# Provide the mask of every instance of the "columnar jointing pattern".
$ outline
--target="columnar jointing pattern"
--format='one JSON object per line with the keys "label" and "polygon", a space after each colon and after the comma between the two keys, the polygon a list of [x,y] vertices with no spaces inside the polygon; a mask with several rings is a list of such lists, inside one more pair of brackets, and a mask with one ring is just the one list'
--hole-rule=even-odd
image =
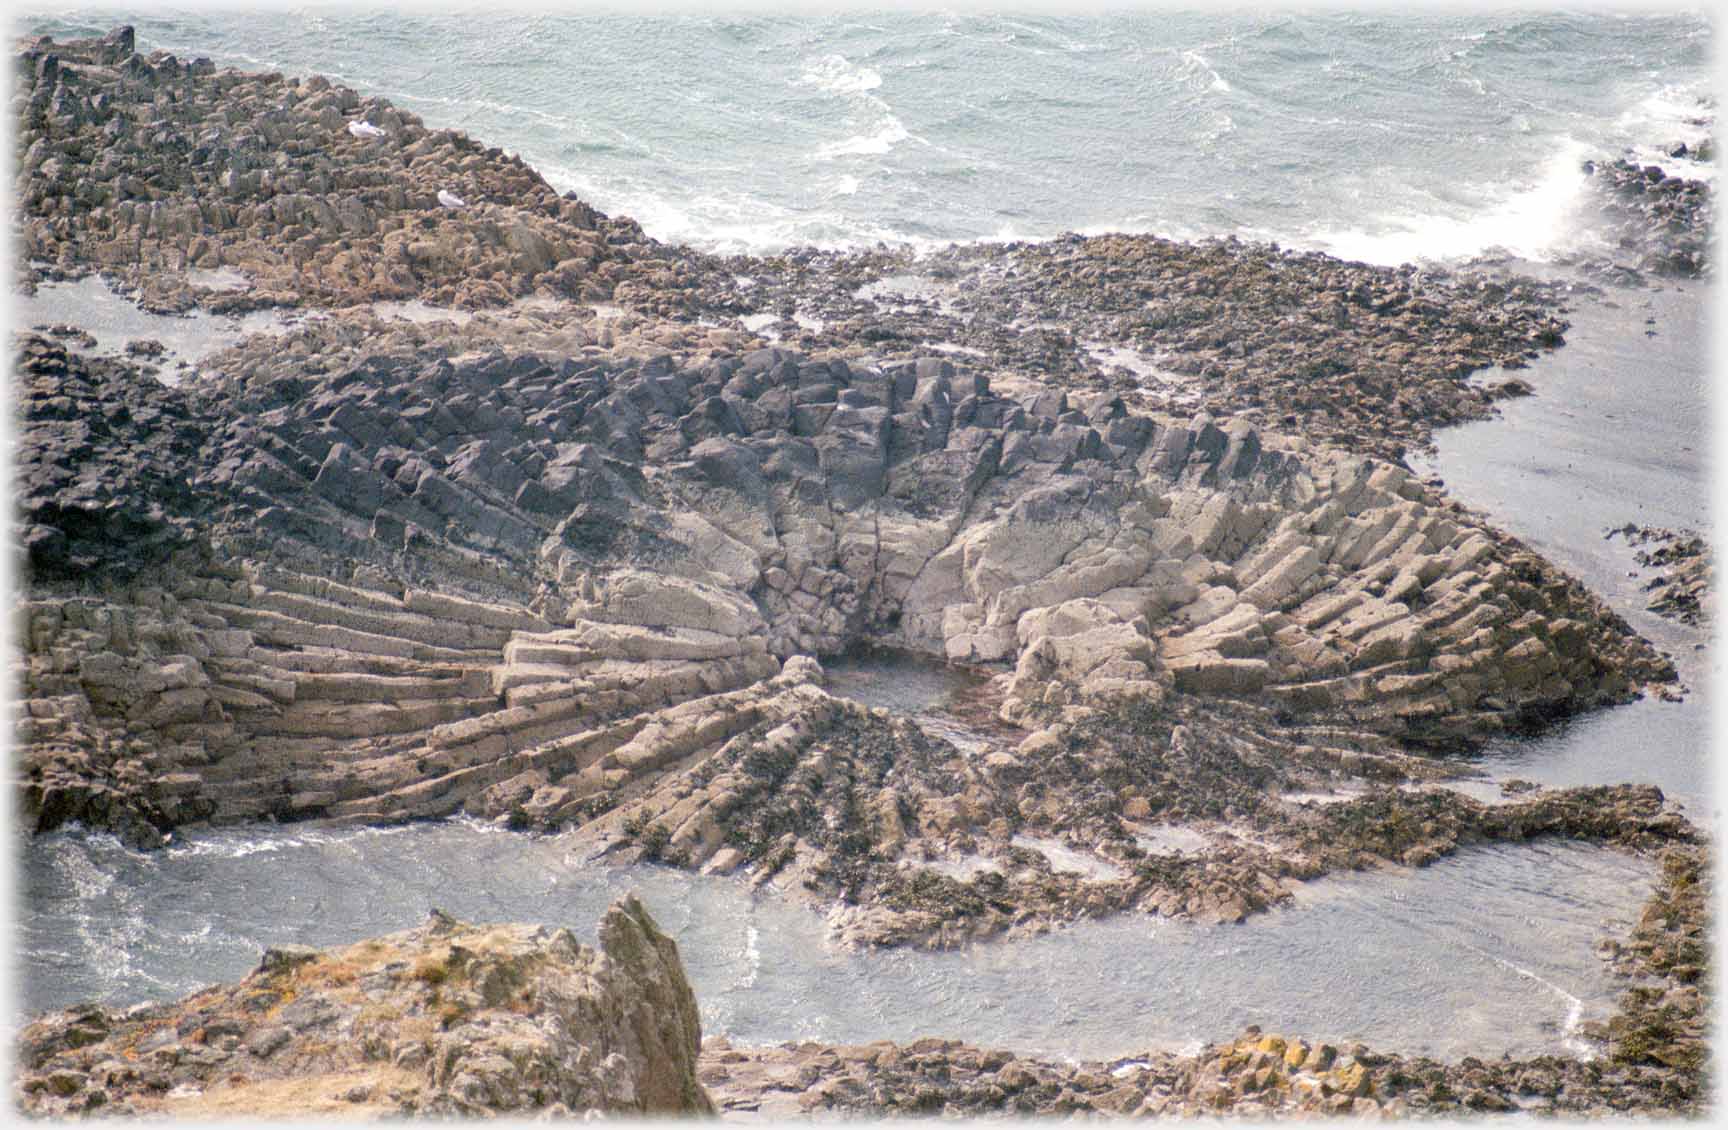
{"label": "columnar jointing pattern", "polygon": [[994,771],[931,752],[931,739],[821,692],[818,656],[878,643],[1002,670],[991,699],[1002,722],[1059,735],[1090,706],[1216,703],[1242,721],[1217,738],[1256,759],[1402,777],[1434,775],[1410,746],[1453,744],[1626,695],[1661,667],[1600,605],[1391,465],[1265,434],[1244,420],[1150,418],[1107,394],[1086,398],[965,371],[940,358],[878,365],[768,350],[689,363],[498,354],[454,359],[373,355],[335,373],[237,378],[187,397],[167,428],[159,402],[177,397],[38,341],[27,346],[27,480],[52,486],[26,500],[33,570],[45,585],[105,555],[139,580],[109,595],[40,595],[29,607],[30,810],[44,827],[72,817],[127,829],[140,841],[185,820],[322,817],[373,823],[473,811],[540,828],[607,820],[688,865],[760,859],[785,834],[761,807],[820,781],[789,769],[844,721],[899,751],[853,782],[876,817],[861,834],[890,858],[908,836],[956,841],[1001,805],[953,800]]}

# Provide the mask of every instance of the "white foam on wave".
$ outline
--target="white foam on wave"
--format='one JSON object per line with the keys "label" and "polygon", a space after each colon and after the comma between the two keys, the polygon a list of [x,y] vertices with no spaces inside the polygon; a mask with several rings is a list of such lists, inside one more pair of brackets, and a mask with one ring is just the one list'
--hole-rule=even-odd
{"label": "white foam on wave", "polygon": [[808,62],[798,80],[798,84],[814,86],[830,93],[845,95],[864,94],[881,86],[882,78],[879,72],[866,66],[850,62],[842,55],[835,53]]}
{"label": "white foam on wave", "polygon": [[[599,182],[561,165],[543,164],[539,169],[556,191],[572,191],[601,210],[634,218],[651,238],[719,254],[775,254],[790,247],[810,245],[841,251],[887,243],[925,252],[945,247],[951,241],[896,231],[888,219],[843,214],[837,207],[792,207],[741,188],[673,196],[665,186],[643,177]],[[837,202],[848,193],[835,191],[826,198]],[[852,178],[842,177],[842,188]]]}
{"label": "white foam on wave", "polygon": [[745,963],[745,970],[738,983],[738,987],[747,989],[755,986],[762,967],[762,956],[760,948],[760,931],[753,920],[746,923],[743,955]]}
{"label": "white foam on wave", "polygon": [[1716,172],[1716,163],[1668,157],[1667,150],[1674,142],[1683,142],[1692,150],[1712,135],[1711,126],[1703,123],[1714,118],[1714,109],[1703,102],[1697,88],[1667,83],[1652,91],[1621,114],[1612,124],[1616,133],[1634,139],[1628,157],[1642,165],[1657,165],[1670,175],[1713,182]]}
{"label": "white foam on wave", "polygon": [[[417,826],[410,824],[321,828],[309,825],[292,831],[265,830],[252,834],[223,831],[195,834],[171,844],[163,850],[169,858],[204,857],[231,859],[303,849],[319,850],[335,846],[344,846],[381,838],[415,834]],[[491,826],[470,817],[454,817],[448,822],[479,831],[493,830]]]}
{"label": "white foam on wave", "polygon": [[1308,245],[1342,258],[1387,266],[1429,260],[1463,260],[1498,249],[1529,260],[1545,260],[1583,236],[1577,215],[1588,181],[1581,164],[1595,152],[1590,145],[1567,137],[1540,167],[1536,180],[1475,215],[1437,215],[1431,211],[1378,215],[1374,228],[1313,229],[1292,242]]}
{"label": "white foam on wave", "polygon": [[1236,125],[1234,119],[1227,113],[1220,113],[1218,123],[1204,134],[1202,140],[1207,141],[1215,141],[1226,135],[1236,131]]}
{"label": "white foam on wave", "polygon": [[1670,128],[1678,132],[1689,132],[1700,140],[1708,134],[1708,126],[1699,123],[1713,116],[1714,110],[1706,104],[1698,90],[1690,86],[1675,84],[1664,84],[1649,93],[1624,112],[1617,121],[1618,125],[1632,130],[1642,127]]}
{"label": "white foam on wave", "polygon": [[1149,213],[1131,213],[1115,221],[1080,226],[1074,229],[1080,235],[1090,237],[1120,234],[1137,235],[1155,235],[1170,239],[1185,241],[1196,241],[1218,233],[1173,220],[1168,217]]}
{"label": "white foam on wave", "polygon": [[1205,81],[1207,90],[1220,93],[1228,93],[1233,89],[1229,82],[1222,77],[1212,66],[1209,60],[1197,51],[1191,50],[1184,50],[1179,53],[1184,65],[1178,71],[1179,76]]}
{"label": "white foam on wave", "polygon": [[828,94],[844,99],[856,108],[857,113],[848,119],[848,125],[856,126],[861,120],[870,124],[843,139],[818,146],[813,155],[816,161],[828,161],[844,157],[881,156],[905,140],[917,140],[884,99],[873,93],[882,86],[882,75],[872,68],[848,60],[841,54],[829,54],[807,62],[796,84],[812,86]]}
{"label": "white foam on wave", "polygon": [[839,141],[821,145],[814,154],[816,160],[825,161],[847,156],[878,156],[888,153],[900,142],[910,139],[912,135],[898,118],[890,114],[873,130],[853,135]]}

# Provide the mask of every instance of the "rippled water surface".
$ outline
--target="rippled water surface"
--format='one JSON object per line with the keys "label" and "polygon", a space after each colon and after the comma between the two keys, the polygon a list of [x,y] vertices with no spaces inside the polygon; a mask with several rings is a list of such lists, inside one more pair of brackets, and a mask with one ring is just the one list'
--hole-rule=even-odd
{"label": "rippled water surface", "polygon": [[1201,926],[1134,915],[1077,925],[1045,936],[949,953],[853,952],[829,944],[823,918],[772,892],[754,894],[741,882],[648,867],[606,869],[577,863],[560,837],[534,838],[459,820],[385,830],[284,829],[201,834],[156,855],[131,852],[109,836],[50,835],[27,849],[20,878],[29,913],[19,921],[21,1007],[38,1010],[92,998],[118,1004],[171,997],[249,972],[267,943],[344,943],[417,924],[432,905],[472,920],[523,920],[567,925],[588,941],[608,901],[633,889],[677,939],[709,1031],[753,1044],[795,1039],[858,1041],[942,1034],[1049,1055],[1104,1058],[1222,1038],[1246,1024],[1441,1056],[1576,1052],[1573,1026],[1610,1008],[1616,987],[1591,949],[1602,936],[1623,934],[1648,891],[1650,864],[1601,849],[1553,843],[1474,850],[1424,869],[1324,881],[1304,887],[1298,906],[1232,926]]}
{"label": "rippled water surface", "polygon": [[1437,455],[1420,466],[1443,477],[1449,490],[1586,584],[1672,659],[1690,693],[1679,703],[1654,698],[1577,718],[1534,740],[1501,743],[1491,749],[1483,766],[1497,775],[1520,776],[1553,786],[1629,781],[1654,784],[1684,804],[1693,820],[1715,824],[1710,729],[1716,661],[1707,649],[1708,631],[1675,623],[1644,610],[1649,598],[1642,587],[1653,574],[1637,568],[1629,545],[1604,533],[1628,523],[1711,532],[1709,313],[1715,307],[1704,284],[1667,282],[1642,290],[1613,290],[1573,301],[1566,344],[1521,374],[1536,388],[1536,396],[1502,403],[1500,418],[1437,432]]}
{"label": "rippled water surface", "polygon": [[1066,230],[1258,235],[1381,262],[1472,254],[1494,244],[1537,256],[1578,237],[1582,160],[1638,146],[1640,159],[1665,159],[1657,147],[1705,134],[1690,122],[1709,83],[1710,26],[1702,14],[1562,12],[1090,12],[998,15],[948,11],[818,15],[511,12],[507,10],[343,11],[333,6],[248,11],[58,8],[37,3],[25,29],[68,36],[135,22],[140,44],[250,69],[326,75],[522,155],[557,187],[638,219],[652,236],[724,250],[1052,236]]}
{"label": "rippled water surface", "polygon": [[[322,73],[520,154],[559,187],[642,221],[650,235],[725,250],[1050,236],[1069,229],[1263,237],[1385,263],[1506,247],[1536,261],[1594,245],[1579,161],[1635,147],[1638,159],[1668,161],[1653,146],[1701,138],[1698,97],[1707,87],[1710,26],[1701,14],[1304,13],[663,17],[310,9],[130,12],[42,7],[22,30],[75,36],[134,22],[141,46],[300,75]],[[747,1043],[945,1035],[1054,1055],[1107,1057],[1228,1036],[1244,1023],[1443,1057],[1576,1051],[1575,1024],[1610,1008],[1615,988],[1591,950],[1603,935],[1623,935],[1649,890],[1651,864],[1600,849],[1555,843],[1474,849],[1425,869],[1336,878],[1305,886],[1297,906],[1229,928],[1128,915],[959,953],[854,953],[830,947],[819,915],[732,880],[578,864],[565,842],[457,822],[368,831],[295,827],[198,833],[152,856],[71,831],[19,845],[18,1008],[167,998],[248,972],[267,943],[339,943],[415,925],[434,904],[466,918],[564,923],[586,937],[610,899],[635,889],[678,940],[710,1030]],[[1566,347],[1527,373],[1539,395],[1506,405],[1504,419],[1442,433],[1434,467],[1456,494],[1576,573],[1675,657],[1695,692],[1685,705],[1646,702],[1576,720],[1545,738],[1491,749],[1489,770],[1557,784],[1651,780],[1707,815],[1707,655],[1692,650],[1702,637],[1642,614],[1626,551],[1600,533],[1625,521],[1705,525],[1703,303],[1693,289],[1620,295],[1621,309],[1579,310]],[[150,336],[192,361],[244,326],[217,320],[146,319],[91,281],[41,289],[18,322],[81,322],[107,351]],[[969,681],[942,666],[866,656],[827,664],[834,691],[914,716],[958,744],[972,739],[934,711]]]}

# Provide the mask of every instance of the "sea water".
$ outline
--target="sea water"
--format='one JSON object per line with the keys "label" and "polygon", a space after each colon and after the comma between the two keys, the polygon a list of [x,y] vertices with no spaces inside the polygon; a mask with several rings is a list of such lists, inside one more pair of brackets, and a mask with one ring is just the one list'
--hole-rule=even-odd
{"label": "sea water", "polygon": [[[1376,262],[1470,255],[1497,246],[1538,259],[1587,239],[1581,162],[1632,150],[1637,158],[1671,165],[1662,148],[1704,138],[1699,98],[1709,92],[1710,29],[1703,13],[1112,12],[1010,15],[936,11],[817,16],[340,10],[332,6],[246,11],[35,7],[19,30],[67,37],[135,24],[139,46],[246,69],[326,76],[522,156],[560,190],[572,190],[602,210],[636,217],[652,237],[725,251],[1047,237],[1071,230],[1256,236]],[[1683,162],[1687,175],[1712,175],[1713,167]]]}
{"label": "sea water", "polygon": [[[734,17],[303,10],[56,10],[22,18],[20,30],[69,37],[134,23],[140,46],[247,68],[324,75],[519,154],[558,187],[641,222],[650,236],[721,252],[1027,238],[1122,229],[1185,237],[1233,234],[1383,263],[1507,252],[1534,265],[1604,249],[1581,161],[1623,154],[1709,179],[1714,166],[1667,157],[1671,142],[1700,142],[1712,37],[1701,13],[1131,13],[1002,16],[962,13]],[[1433,1055],[1585,1053],[1576,1025],[1610,1008],[1615,986],[1591,950],[1602,936],[1623,935],[1650,887],[1651,862],[1599,848],[1553,842],[1471,849],[1426,868],[1337,877],[1304,886],[1295,905],[1235,926],[1200,926],[1131,914],[955,953],[853,952],[829,945],[821,916],[780,893],[662,869],[581,864],[561,841],[459,821],[388,829],[255,828],[194,833],[153,855],[74,830],[15,844],[21,885],[16,935],[19,1009],[165,998],[246,973],[267,943],[335,944],[415,924],[433,904],[465,917],[565,923],[586,936],[609,899],[635,889],[678,940],[710,1030],[747,1042],[952,1036],[1061,1056],[1114,1056],[1228,1036],[1244,1024]],[[1705,522],[1700,451],[1704,361],[1697,342],[1703,287],[1623,298],[1652,303],[1658,337],[1580,309],[1570,344],[1526,373],[1539,393],[1493,422],[1442,433],[1431,474],[1593,586],[1680,662],[1692,705],[1647,702],[1578,719],[1537,742],[1494,747],[1488,768],[1558,784],[1649,779],[1700,807],[1707,777],[1702,635],[1649,618],[1601,530],[1630,521]],[[837,689],[936,722],[944,677],[838,665]]]}
{"label": "sea water", "polygon": [[1443,1057],[1589,1053],[1577,1025],[1607,1015],[1618,987],[1592,949],[1603,937],[1624,935],[1648,894],[1653,864],[1605,849],[1561,843],[1472,849],[1423,869],[1348,876],[1305,885],[1295,905],[1233,925],[1199,925],[1132,913],[955,952],[855,951],[829,942],[824,917],[779,890],[753,891],[742,881],[647,866],[612,867],[579,860],[563,837],[528,836],[466,819],[385,829],[256,828],[195,833],[161,852],[134,852],[111,836],[63,832],[40,838],[24,853],[17,937],[20,1009],[33,1011],[91,999],[117,1005],[176,998],[201,986],[245,976],[267,944],[343,944],[418,924],[433,906],[469,920],[564,924],[588,942],[608,902],[634,891],[676,941],[701,1007],[704,1031],[751,1045],[803,1039],[853,1043],[936,1034],[1060,1057],[1108,1058],[1226,1038],[1245,1026]]}

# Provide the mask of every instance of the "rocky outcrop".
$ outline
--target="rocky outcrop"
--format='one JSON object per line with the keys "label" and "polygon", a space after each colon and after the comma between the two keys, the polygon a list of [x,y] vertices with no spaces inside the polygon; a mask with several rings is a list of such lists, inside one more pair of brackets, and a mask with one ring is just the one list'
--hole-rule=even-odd
{"label": "rocky outcrop", "polygon": [[1622,537],[1627,545],[1635,547],[1633,557],[1638,566],[1655,574],[1643,584],[1644,590],[1652,594],[1647,610],[1688,625],[1699,625],[1711,619],[1714,605],[1713,572],[1710,550],[1702,537],[1695,531],[1648,527],[1629,524],[1607,531],[1605,538]]}
{"label": "rocky outcrop", "polygon": [[[23,42],[15,59],[26,89],[18,105],[21,219],[29,278],[66,277],[100,269],[154,309],[231,311],[270,305],[342,306],[413,297],[445,305],[494,308],[521,298],[615,303],[623,309],[739,327],[742,316],[775,317],[805,352],[863,345],[889,360],[957,348],[986,367],[1038,374],[1043,381],[1111,391],[1182,416],[1259,411],[1267,423],[1391,461],[1426,443],[1433,428],[1489,414],[1492,396],[1464,379],[1490,364],[1514,368],[1563,340],[1558,291],[1527,280],[1494,281],[1432,268],[1382,268],[1229,239],[1195,244],[1125,235],[955,247],[935,253],[798,251],[764,258],[722,258],[654,243],[630,219],[611,219],[552,189],[521,161],[451,130],[429,130],[412,114],[324,79],[243,74],[157,52],[140,56],[128,28],[99,40]],[[364,122],[383,132],[358,138],[348,128]],[[441,206],[438,192],[451,191],[466,207]]]}
{"label": "rocky outcrop", "polygon": [[[531,831],[576,830],[575,850],[740,876],[819,903],[844,941],[941,947],[1125,911],[1233,922],[1288,900],[1293,883],[1331,871],[1426,864],[1473,843],[1558,835],[1663,855],[1665,886],[1613,960],[1637,982],[1602,1029],[1603,1060],[1443,1064],[1254,1033],[1196,1056],[1060,1065],[948,1042],[741,1050],[710,1044],[700,1070],[727,1109],[763,1113],[1393,1114],[1496,1110],[1692,1112],[1703,1099],[1706,871],[1697,831],[1648,786],[1531,790],[1491,806],[1439,786],[1469,768],[1447,755],[1673,681],[1673,668],[1582,587],[1406,471],[1404,452],[1529,385],[1468,383],[1483,366],[1515,369],[1562,341],[1561,287],[1431,269],[1385,269],[1232,240],[1187,244],[1145,236],[726,260],[652,243],[637,226],[557,195],[519,160],[323,79],[244,74],[139,51],[123,28],[102,39],[23,45],[15,106],[26,284],[99,271],[157,312],[302,304],[323,313],[210,357],[175,390],[149,380],[158,346],[134,341],[125,360],[79,356],[95,339],[68,325],[20,342],[19,517],[25,560],[17,781],[28,826],[109,828],[143,848],[187,824],[279,820],[386,823],[467,813]],[[72,1010],[26,1029],[18,1095],[33,1114],[703,1112],[695,1007],[671,943],[629,902],[608,913],[595,951],[563,932],[431,921],[420,929],[325,954],[273,949],[250,979],[170,1006]],[[1709,194],[1693,183],[1618,164],[1596,170],[1638,269],[1695,273],[1702,263]],[[820,658],[858,648],[896,648],[973,669],[980,683],[934,725],[829,694]],[[363,304],[407,297],[486,313],[408,325]],[[764,349],[738,318],[766,312],[789,340]],[[1646,563],[1694,569],[1703,557],[1677,542]],[[1670,602],[1684,614],[1705,583],[1687,572]]]}
{"label": "rocky outcrop", "polygon": [[1665,171],[1659,165],[1641,165],[1622,157],[1610,161],[1585,163],[1585,172],[1590,176],[1596,197],[1611,226],[1609,237],[1619,250],[1610,264],[1599,264],[1596,269],[1610,277],[1636,282],[1643,273],[1664,276],[1699,277],[1709,272],[1712,255],[1713,196],[1708,182]]}
{"label": "rocky outcrop", "polygon": [[1469,1118],[1485,1114],[1532,1111],[1565,1117],[1702,1114],[1704,1097],[1696,1080],[1671,1071],[1585,1063],[1570,1057],[1485,1061],[1470,1056],[1455,1064],[1262,1031],[1252,1026],[1236,1039],[1187,1057],[1154,1050],[1105,1062],[1060,1062],[938,1038],[853,1045],[790,1044],[780,1047],[735,1049],[716,1039],[703,1050],[703,1077],[724,1113],[784,1119],[835,1116],[890,1118],[1057,1116],[1089,1118],[1228,1118],[1260,1121],[1277,1118]]}
{"label": "rocky outcrop", "polygon": [[[731,273],[752,280],[733,300],[738,310],[783,317],[776,331],[806,350],[862,341],[889,358],[947,349],[979,366],[1037,374],[1046,382],[1091,391],[1103,389],[1162,412],[1224,416],[1252,410],[1268,425],[1392,462],[1428,446],[1433,429],[1491,415],[1494,396],[1465,379],[1490,365],[1515,370],[1563,342],[1565,287],[1523,279],[1499,279],[1432,266],[1379,267],[1232,238],[1189,243],[1147,235],[1114,234],[1043,241],[960,245],[929,253],[796,251],[783,256],[731,261]],[[705,289],[703,301],[718,314],[725,306]]]}
{"label": "rocky outcrop", "polygon": [[[237,352],[228,376],[187,389],[178,430],[140,427],[140,381],[36,339],[25,346],[24,490],[30,562],[25,813],[43,828],[71,819],[129,828],[138,843],[189,819],[403,820],[473,809],[541,825],[608,812],[673,771],[784,722],[815,732],[834,708],[800,690],[812,666],[772,681],[790,659],[881,643],[1002,670],[998,714],[1016,727],[1043,728],[1069,707],[1180,699],[1270,703],[1281,722],[1341,727],[1357,745],[1454,744],[1613,700],[1668,671],[1582,590],[1395,467],[1261,430],[1250,419],[1164,418],[930,360],[884,365],[771,350],[641,358],[595,348],[576,357],[373,355],[287,373]],[[176,533],[135,577],[142,551],[126,531],[151,525]],[[90,475],[101,477],[101,524],[67,507]],[[133,422],[93,430],[88,418]]]}
{"label": "rocky outcrop", "polygon": [[321,952],[301,945],[270,948],[253,974],[236,984],[212,987],[174,1004],[145,1004],[117,1013],[93,1005],[37,1018],[20,1034],[15,1095],[24,1112],[38,1116],[132,1114],[174,1118],[432,1115],[569,1117],[599,1114],[700,1115],[714,1110],[696,1075],[700,1032],[696,1003],[674,945],[633,897],[615,903],[600,921],[597,947],[582,946],[565,928],[463,924],[435,910],[419,928]]}
{"label": "rocky outcrop", "polygon": [[[52,273],[110,269],[156,308],[347,304],[407,295],[495,310],[411,325],[364,308],[325,314],[222,351],[170,391],[129,362],[80,357],[75,332],[21,343],[21,488],[27,586],[18,781],[25,821],[39,831],[77,821],[152,847],[179,825],[264,819],[383,823],[472,813],[527,829],[580,828],[590,848],[795,882],[832,908],[837,932],[859,941],[937,945],[1128,908],[1233,920],[1281,900],[1284,878],[1386,858],[1430,858],[1473,836],[1513,835],[1460,800],[1429,802],[1427,838],[1388,846],[1367,816],[1316,855],[1278,791],[1433,782],[1462,770],[1432,756],[1635,695],[1673,670],[1597,600],[1396,462],[1429,428],[1485,410],[1468,374],[1560,343],[1555,292],[1532,283],[1377,268],[1239,243],[1111,237],[952,249],[918,262],[934,297],[880,303],[882,275],[908,266],[892,251],[731,262],[642,243],[633,227],[556,197],[521,163],[339,87],[140,56],[125,29],[100,40],[25,45],[20,107],[24,238]],[[820,658],[860,647],[893,647],[973,667],[989,681],[947,737],[825,693]],[[819,306],[818,350],[767,348],[719,321],[796,298]],[[1602,838],[1601,812],[1658,828],[1661,805],[1619,793],[1550,802],[1546,832]],[[1186,822],[1218,837],[1203,859],[1151,858],[1135,845],[1142,830]],[[249,290],[198,287],[196,270],[238,267]],[[1274,838],[1271,852],[1227,842],[1244,828]],[[1139,377],[1098,380],[1127,349]],[[1084,852],[1094,876],[1055,866],[1063,851]]]}
{"label": "rocky outcrop", "polygon": [[[672,263],[654,257],[633,221],[610,221],[574,197],[561,197],[521,160],[450,130],[428,130],[417,116],[324,79],[218,70],[206,59],[182,60],[167,52],[138,53],[130,27],[97,39],[28,41],[13,63],[28,86],[15,108],[23,258],[60,275],[103,269],[127,281],[149,308],[233,310],[305,303],[343,305],[380,299],[422,298],[447,305],[496,306],[537,291],[577,298],[610,299],[621,278],[671,271]],[[237,294],[205,274],[216,268],[241,271],[248,284]],[[349,128],[362,122],[379,132],[363,137]],[[440,203],[440,192],[464,202],[456,209]]]}
{"label": "rocky outcrop", "polygon": [[200,512],[191,481],[212,423],[194,402],[117,361],[69,357],[63,346],[35,337],[23,341],[16,371],[29,383],[18,391],[31,423],[26,428],[30,438],[17,463],[19,481],[28,485],[18,503],[24,523],[22,544],[35,576],[65,580],[99,571],[122,582],[199,541],[192,527]]}

